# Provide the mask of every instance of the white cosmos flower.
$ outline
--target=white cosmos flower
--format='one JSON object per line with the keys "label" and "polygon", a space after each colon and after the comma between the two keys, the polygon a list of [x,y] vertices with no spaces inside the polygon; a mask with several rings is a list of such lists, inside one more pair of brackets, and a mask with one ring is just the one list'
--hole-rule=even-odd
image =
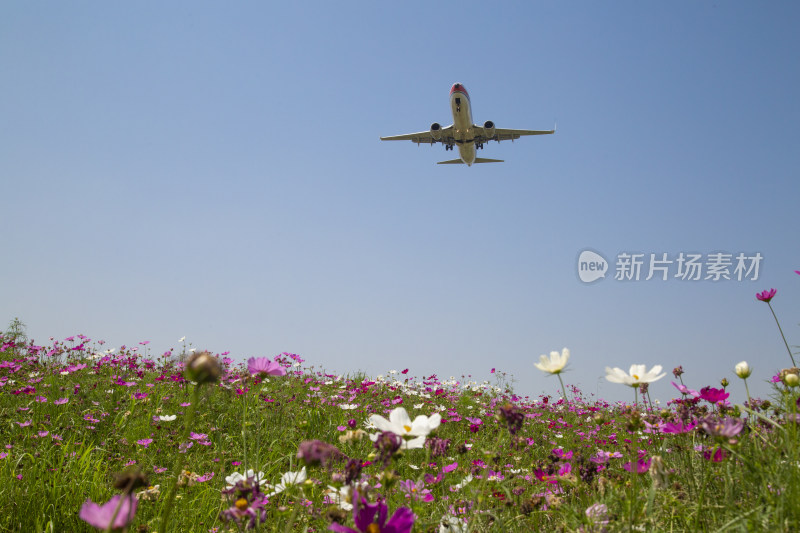
{"label": "white cosmos flower", "polygon": [[[426,436],[440,425],[442,416],[436,413],[429,417],[424,415],[417,416],[412,422],[405,408],[399,407],[391,411],[388,420],[380,415],[371,415],[368,422],[381,431],[389,431],[398,435],[404,440],[403,448],[408,449],[423,448]],[[376,441],[380,434],[369,435],[372,441]]]}
{"label": "white cosmos flower", "polygon": [[266,496],[271,497],[285,490],[290,485],[300,484],[306,481],[307,478],[306,469],[304,466],[301,471],[295,472],[289,472],[282,474],[280,482],[276,485],[265,484],[265,489],[273,491]]}
{"label": "white cosmos flower", "polygon": [[246,480],[249,478],[255,478],[255,481],[260,484],[264,484],[264,473],[262,472],[255,473],[254,470],[251,469],[246,471],[245,475],[235,472],[228,476],[226,476],[225,480],[228,485],[227,489],[230,489],[238,483],[238,482]]}
{"label": "white cosmos flower", "polygon": [[745,379],[750,376],[752,372],[751,368],[746,361],[742,361],[735,366],[735,372],[739,378]]}
{"label": "white cosmos flower", "polygon": [[461,482],[455,485],[451,486],[450,485],[450,490],[453,491],[457,491],[464,487],[465,486],[473,480],[473,476],[469,473]]}
{"label": "white cosmos flower", "polygon": [[173,421],[176,419],[176,415],[161,415],[163,416],[159,416],[159,420],[162,421]]}
{"label": "white cosmos flower", "polygon": [[537,368],[545,372],[552,374],[558,374],[562,372],[568,361],[570,354],[568,349],[564,348],[560,354],[556,351],[552,351],[549,356],[542,354],[539,363],[534,363]]}
{"label": "white cosmos flower", "polygon": [[337,504],[342,510],[349,511],[353,510],[351,489],[350,485],[346,485],[340,488],[328,485],[328,489],[324,491],[332,503]]}
{"label": "white cosmos flower", "polygon": [[635,388],[644,383],[650,383],[662,378],[667,374],[665,373],[658,374],[662,371],[662,365],[656,365],[649,371],[646,370],[646,365],[640,364],[632,364],[628,373],[617,367],[614,368],[606,367],[606,380],[616,383],[620,383]]}
{"label": "white cosmos flower", "polygon": [[182,342],[185,341],[186,337],[185,336],[181,337],[178,341],[178,342]]}
{"label": "white cosmos flower", "polygon": [[339,407],[344,410],[353,410],[358,408],[358,404],[340,404]]}

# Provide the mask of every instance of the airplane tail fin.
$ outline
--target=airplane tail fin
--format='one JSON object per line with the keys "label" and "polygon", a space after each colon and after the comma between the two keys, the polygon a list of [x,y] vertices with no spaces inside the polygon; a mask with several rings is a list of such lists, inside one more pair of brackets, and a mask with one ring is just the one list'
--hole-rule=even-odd
{"label": "airplane tail fin", "polygon": [[[491,159],[485,158],[476,158],[474,163],[487,163],[504,162],[504,160]],[[436,164],[465,164],[461,159],[454,159],[452,160],[442,161]]]}

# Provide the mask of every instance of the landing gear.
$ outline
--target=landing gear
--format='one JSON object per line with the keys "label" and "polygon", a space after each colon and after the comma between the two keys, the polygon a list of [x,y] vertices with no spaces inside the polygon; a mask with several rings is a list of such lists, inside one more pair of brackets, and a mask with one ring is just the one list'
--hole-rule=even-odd
{"label": "landing gear", "polygon": [[483,147],[484,147],[482,142],[478,142],[477,144],[476,142],[476,148],[479,149],[483,149]]}
{"label": "landing gear", "polygon": [[446,151],[452,151],[453,149],[453,145],[451,144],[446,144],[445,147]]}

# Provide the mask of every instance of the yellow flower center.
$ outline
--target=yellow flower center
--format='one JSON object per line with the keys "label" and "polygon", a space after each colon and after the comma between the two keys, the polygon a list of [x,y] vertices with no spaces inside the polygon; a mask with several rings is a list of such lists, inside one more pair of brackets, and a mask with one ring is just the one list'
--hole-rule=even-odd
{"label": "yellow flower center", "polygon": [[248,500],[244,498],[239,498],[235,503],[236,508],[242,511],[246,510],[248,506]]}
{"label": "yellow flower center", "polygon": [[366,533],[381,533],[380,526],[376,523],[372,523],[368,525],[366,529]]}
{"label": "yellow flower center", "polygon": [[638,381],[640,379],[638,375],[634,374],[633,373],[633,377]]}
{"label": "yellow flower center", "polygon": [[406,425],[404,425],[403,428],[404,428],[406,432],[410,432],[412,428],[410,426]]}

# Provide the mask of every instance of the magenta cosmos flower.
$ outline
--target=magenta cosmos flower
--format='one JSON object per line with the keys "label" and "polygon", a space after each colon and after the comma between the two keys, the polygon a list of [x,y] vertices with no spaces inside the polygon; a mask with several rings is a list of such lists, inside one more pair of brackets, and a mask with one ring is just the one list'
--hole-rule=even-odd
{"label": "magenta cosmos flower", "polygon": [[761,301],[769,303],[776,294],[777,290],[773,288],[768,291],[766,290],[760,293],[756,293],[756,298]]}
{"label": "magenta cosmos flower", "polygon": [[249,371],[251,375],[264,374],[262,375],[284,376],[287,372],[280,364],[265,357],[260,357],[258,358],[250,358],[247,362]]}
{"label": "magenta cosmos flower", "polygon": [[79,518],[96,528],[104,530],[109,528],[114,529],[121,529],[127,527],[133,521],[137,508],[138,502],[134,494],[123,495],[116,495],[103,505],[99,505],[88,499],[83,505],[79,512]]}
{"label": "magenta cosmos flower", "polygon": [[700,394],[700,398],[713,404],[716,404],[720,402],[724,402],[730,395],[730,393],[726,393],[724,389],[717,389],[709,386],[701,389]]}
{"label": "magenta cosmos flower", "polygon": [[357,530],[333,522],[328,529],[340,533],[410,533],[416,517],[411,510],[405,507],[399,507],[387,521],[388,509],[386,504],[381,501],[371,504],[359,496],[358,492],[354,490],[353,505],[353,519]]}

